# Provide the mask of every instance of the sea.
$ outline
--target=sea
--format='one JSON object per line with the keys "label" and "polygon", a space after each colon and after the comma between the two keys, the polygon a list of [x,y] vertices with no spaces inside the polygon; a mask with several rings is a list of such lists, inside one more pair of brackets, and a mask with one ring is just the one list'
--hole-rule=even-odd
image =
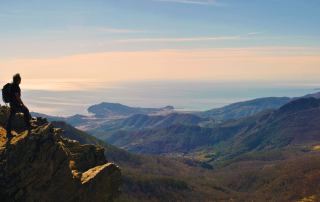
{"label": "sea", "polygon": [[[95,82],[87,82],[76,81],[59,83],[59,88],[48,87],[48,89],[42,87],[48,86],[48,82],[42,85],[38,83],[33,86],[21,84],[22,94],[22,99],[30,111],[55,116],[71,116],[77,114],[86,115],[90,115],[87,110],[90,106],[102,103],[102,102],[117,103],[132,107],[151,108],[159,108],[167,106],[173,106],[176,110],[185,111],[203,111],[221,107],[237,102],[264,97],[297,97],[313,93],[320,91],[318,83],[311,83],[272,81],[261,81],[258,80],[254,81],[154,81],[132,82],[107,82],[103,81]],[[57,87],[57,81],[53,84]],[[5,105],[1,101],[0,105]],[[36,86],[42,86],[41,88]]]}

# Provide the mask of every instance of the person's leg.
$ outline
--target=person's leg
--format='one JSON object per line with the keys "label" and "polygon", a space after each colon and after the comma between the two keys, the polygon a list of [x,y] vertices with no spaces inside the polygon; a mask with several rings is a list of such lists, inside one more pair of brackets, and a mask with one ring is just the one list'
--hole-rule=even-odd
{"label": "person's leg", "polygon": [[11,106],[11,108],[15,110],[17,112],[22,112],[24,115],[24,120],[27,127],[30,127],[31,126],[30,122],[31,116],[28,109],[23,107],[23,106],[18,103],[12,103]]}
{"label": "person's leg", "polygon": [[24,108],[20,111],[24,113],[24,119],[27,127],[31,126],[30,122],[31,118],[31,116],[28,109],[26,108]]}
{"label": "person's leg", "polygon": [[10,113],[8,122],[7,127],[7,136],[9,135],[10,137],[11,133],[12,123],[14,119],[15,113],[16,115],[16,111],[15,109],[11,107],[10,109]]}

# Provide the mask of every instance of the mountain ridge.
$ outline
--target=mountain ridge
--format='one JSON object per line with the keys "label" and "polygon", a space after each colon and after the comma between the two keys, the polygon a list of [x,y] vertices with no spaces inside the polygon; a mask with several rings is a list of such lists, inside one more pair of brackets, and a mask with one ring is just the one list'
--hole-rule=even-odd
{"label": "mountain ridge", "polygon": [[278,109],[271,109],[260,112],[252,116],[238,119],[231,119],[220,124],[212,128],[201,127],[192,125],[175,124],[161,128],[142,131],[119,131],[107,133],[97,132],[92,134],[103,140],[131,152],[141,154],[160,154],[168,156],[180,156],[183,152],[186,157],[191,157],[196,153],[205,150],[221,154],[215,156],[215,159],[222,156],[230,158],[237,155],[247,152],[282,147],[292,144],[308,144],[304,134],[308,133],[313,142],[320,142],[320,124],[319,126],[320,119],[317,115],[320,113],[319,100],[314,98],[303,98],[287,104]]}
{"label": "mountain ridge", "polygon": [[[92,112],[98,112],[98,115],[86,116],[77,114],[69,117],[59,117],[51,116],[34,112],[30,112],[34,116],[46,117],[50,121],[64,121],[80,129],[85,131],[98,130],[98,128],[109,131],[112,127],[115,130],[119,129],[130,130],[134,130],[153,129],[152,124],[148,126],[147,122],[153,122],[148,119],[154,119],[153,116],[166,116],[172,113],[181,114],[192,114],[200,117],[201,118],[209,118],[212,119],[203,123],[197,123],[202,126],[207,127],[211,127],[231,118],[240,118],[253,115],[261,111],[268,109],[276,109],[291,101],[301,98],[306,98],[311,97],[320,98],[320,92],[316,93],[293,98],[284,97],[280,98],[276,97],[264,98],[257,98],[257,99],[234,103],[223,107],[205,111],[203,112],[183,112],[174,110],[173,107],[157,108],[132,108],[124,105],[112,103],[102,103],[98,105],[93,105],[94,107]],[[121,124],[124,122],[135,122],[145,126],[140,128],[133,124]],[[111,113],[107,109],[100,112],[104,105],[107,105],[112,108]],[[119,113],[111,106],[115,105],[122,108]],[[147,121],[144,123],[140,122],[143,118]],[[142,116],[136,116],[139,111]],[[142,115],[146,115],[151,116],[148,118]],[[131,120],[134,119],[132,116],[133,114],[136,120]]]}
{"label": "mountain ridge", "polygon": [[287,97],[273,97],[259,98],[251,100],[240,102],[233,103],[229,105],[219,108],[217,108],[209,110],[202,112],[197,112],[193,114],[200,116],[201,117],[211,117],[215,119],[226,120],[226,119],[235,118],[240,118],[253,115],[261,111],[268,109],[276,109],[292,101],[303,98],[308,98],[312,97],[316,98],[320,98],[320,92],[318,92],[313,94],[309,94],[299,97],[295,97],[291,98]]}

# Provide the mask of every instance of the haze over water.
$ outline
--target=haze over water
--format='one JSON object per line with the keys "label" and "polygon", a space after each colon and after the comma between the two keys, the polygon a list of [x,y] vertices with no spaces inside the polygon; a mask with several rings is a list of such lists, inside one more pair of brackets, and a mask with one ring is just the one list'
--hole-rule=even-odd
{"label": "haze over water", "polygon": [[57,83],[46,84],[49,90],[41,89],[36,91],[27,80],[21,87],[26,89],[22,93],[22,98],[31,111],[56,116],[69,116],[77,114],[88,115],[87,108],[95,104],[99,104],[103,102],[118,103],[132,107],[155,108],[160,108],[170,105],[179,110],[197,110],[201,111],[221,107],[236,102],[265,97],[295,97],[318,92],[314,88],[320,86],[316,84],[312,85],[289,86],[273,82],[243,82],[195,81],[191,82],[181,81],[167,81],[139,82],[123,83],[93,82],[85,83],[73,82],[71,86],[70,83],[62,83],[66,90],[62,90]]}

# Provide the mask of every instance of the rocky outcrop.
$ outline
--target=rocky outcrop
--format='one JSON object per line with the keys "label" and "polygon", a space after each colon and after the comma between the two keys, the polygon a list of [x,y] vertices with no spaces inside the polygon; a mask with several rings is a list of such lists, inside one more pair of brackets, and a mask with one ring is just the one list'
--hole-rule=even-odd
{"label": "rocky outcrop", "polygon": [[62,138],[63,131],[55,127],[45,119],[41,118],[34,119],[33,122],[37,127],[30,131],[27,130],[24,123],[22,114],[17,114],[14,121],[13,130],[16,137],[9,139],[5,138],[6,134],[5,127],[7,123],[9,107],[0,107],[0,195],[1,201],[64,201],[110,201],[120,195],[119,187],[122,183],[120,168],[114,164],[107,161],[104,155],[104,148],[92,145],[81,145],[76,141]]}

